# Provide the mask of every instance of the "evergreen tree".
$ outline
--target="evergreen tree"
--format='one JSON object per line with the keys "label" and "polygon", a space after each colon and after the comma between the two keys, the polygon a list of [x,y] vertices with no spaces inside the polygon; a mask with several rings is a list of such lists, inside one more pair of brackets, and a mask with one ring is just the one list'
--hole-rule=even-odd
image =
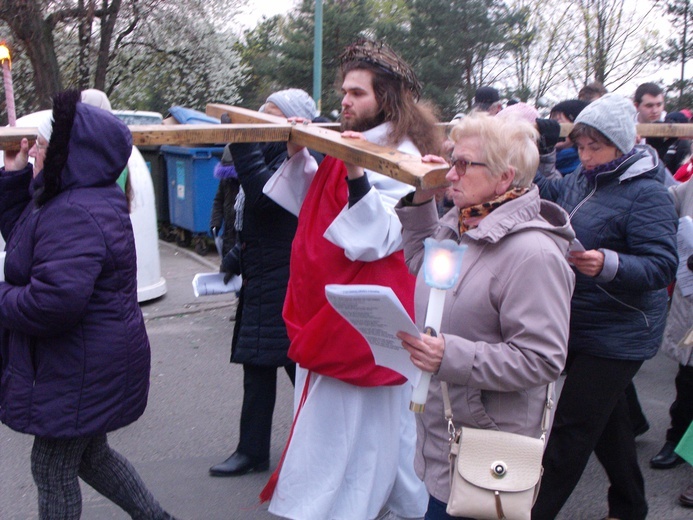
{"label": "evergreen tree", "polygon": [[492,84],[507,70],[501,59],[508,53],[506,34],[517,21],[506,4],[499,0],[407,0],[410,13],[410,30],[399,51],[414,66],[424,85],[424,97],[433,100],[441,110],[444,118],[452,117],[457,111],[470,109],[476,88]]}
{"label": "evergreen tree", "polygon": [[669,89],[678,91],[678,98],[675,103],[680,107],[693,106],[693,82],[685,76],[685,66],[692,56],[689,30],[693,17],[693,5],[690,0],[669,0],[664,3],[664,8],[669,17],[670,22],[674,30],[672,33],[676,36],[667,40],[666,47],[661,54],[661,58],[664,63],[672,64],[677,63],[680,67],[680,74],[679,79],[669,86]]}

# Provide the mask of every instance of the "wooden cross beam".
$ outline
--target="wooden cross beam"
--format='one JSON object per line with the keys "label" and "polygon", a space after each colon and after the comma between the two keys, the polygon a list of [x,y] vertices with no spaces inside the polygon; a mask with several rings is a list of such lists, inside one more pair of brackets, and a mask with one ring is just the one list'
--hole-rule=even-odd
{"label": "wooden cross beam", "polygon": [[[427,188],[447,185],[445,178],[450,166],[422,162],[420,158],[409,154],[361,140],[344,138],[337,131],[310,124],[309,125],[297,124],[290,127],[289,139],[293,142],[324,154],[332,156],[347,162],[360,165],[370,170],[378,172],[408,184]],[[267,123],[284,124],[286,119],[233,106],[217,104],[208,104],[206,110],[207,115],[220,118],[224,114],[228,114],[232,123],[247,123],[258,124]]]}
{"label": "wooden cross beam", "polygon": [[[640,137],[647,137],[678,138],[693,139],[693,124],[649,123],[651,124],[636,124],[636,134]],[[560,137],[567,137],[572,130],[574,123],[561,123]],[[440,123],[449,130],[456,125],[453,123]]]}
{"label": "wooden cross beam", "polygon": [[[133,125],[129,127],[133,136],[133,143],[137,146],[158,145],[205,144],[213,143],[290,141],[394,178],[411,185],[429,188],[446,185],[445,176],[449,167],[421,162],[419,158],[396,150],[360,140],[342,138],[338,132],[326,127],[331,125],[291,125],[286,123],[285,119],[237,107],[220,104],[208,104],[206,114],[219,118],[225,113],[230,115],[232,124],[156,125]],[[637,125],[637,134],[642,137],[672,137],[693,139],[693,124],[679,124],[657,123]],[[27,138],[32,145],[38,129],[29,127],[0,127],[0,148],[4,150],[16,150],[22,138]],[[561,136],[568,136],[573,124],[561,124]],[[443,127],[452,127],[452,123],[442,123]]]}

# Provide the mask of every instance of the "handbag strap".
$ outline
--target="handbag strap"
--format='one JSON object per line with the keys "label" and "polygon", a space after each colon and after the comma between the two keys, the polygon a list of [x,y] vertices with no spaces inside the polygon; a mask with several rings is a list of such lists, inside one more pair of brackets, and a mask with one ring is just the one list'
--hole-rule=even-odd
{"label": "handbag strap", "polygon": [[[547,385],[547,389],[544,409],[541,422],[541,427],[542,431],[541,440],[544,441],[550,425],[550,410],[553,408],[554,404],[553,396],[555,383],[551,382]],[[454,440],[456,433],[456,429],[453,422],[453,414],[449,395],[447,382],[440,381],[443,399],[445,418],[448,424],[448,432],[450,436],[450,443]]]}

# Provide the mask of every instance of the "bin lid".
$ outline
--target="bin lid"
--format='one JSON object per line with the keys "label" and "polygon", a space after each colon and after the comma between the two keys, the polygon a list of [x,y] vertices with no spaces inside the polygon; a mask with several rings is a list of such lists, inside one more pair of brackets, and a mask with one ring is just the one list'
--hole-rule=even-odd
{"label": "bin lid", "polygon": [[212,117],[202,112],[192,109],[179,106],[174,106],[169,109],[169,114],[181,124],[190,124],[213,123],[220,124],[220,119]]}
{"label": "bin lid", "polygon": [[163,116],[157,112],[133,110],[113,110],[113,114],[126,124],[129,125],[158,125],[163,123]]}

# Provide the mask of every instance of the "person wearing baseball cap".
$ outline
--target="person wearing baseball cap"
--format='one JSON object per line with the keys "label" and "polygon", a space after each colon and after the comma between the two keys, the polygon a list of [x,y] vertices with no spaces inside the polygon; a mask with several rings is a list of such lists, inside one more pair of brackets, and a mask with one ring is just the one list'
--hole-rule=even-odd
{"label": "person wearing baseball cap", "polygon": [[478,88],[475,94],[474,99],[473,110],[487,112],[491,115],[496,115],[502,108],[502,104],[500,101],[500,95],[497,89],[487,86]]}

